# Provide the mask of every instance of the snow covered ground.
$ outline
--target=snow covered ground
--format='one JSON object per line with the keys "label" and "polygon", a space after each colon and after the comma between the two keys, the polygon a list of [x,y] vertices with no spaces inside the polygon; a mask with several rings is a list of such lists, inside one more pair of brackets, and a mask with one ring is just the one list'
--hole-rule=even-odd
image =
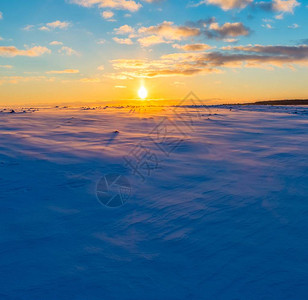
{"label": "snow covered ground", "polygon": [[[308,107],[235,106],[214,106],[209,108],[176,108],[140,108],[48,108],[33,110],[16,109],[15,114],[3,109],[0,114],[0,266],[0,299],[44,300],[55,299],[91,300],[128,299],[136,300],[203,299],[307,299],[308,291]],[[105,174],[121,174],[129,183],[123,193],[128,195],[125,205],[114,208],[99,202],[96,196],[97,183]]]}

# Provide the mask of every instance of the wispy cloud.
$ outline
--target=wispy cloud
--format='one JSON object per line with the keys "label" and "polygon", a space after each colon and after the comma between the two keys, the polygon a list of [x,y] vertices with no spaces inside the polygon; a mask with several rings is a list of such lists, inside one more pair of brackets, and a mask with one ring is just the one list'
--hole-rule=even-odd
{"label": "wispy cloud", "polygon": [[35,57],[40,56],[46,53],[51,53],[51,50],[45,47],[40,46],[36,46],[29,49],[23,50],[17,49],[16,47],[12,46],[2,46],[4,47],[0,47],[0,56],[12,57],[19,56],[24,56]]}
{"label": "wispy cloud", "polygon": [[47,71],[46,74],[78,74],[79,72],[79,70],[77,69],[66,69],[62,70],[57,70]]}
{"label": "wispy cloud", "polygon": [[248,36],[252,31],[241,22],[230,23],[228,22],[221,25],[213,18],[204,20],[200,20],[196,22],[187,22],[186,25],[175,25],[173,22],[167,21],[157,25],[146,27],[140,27],[139,29],[135,29],[128,25],[124,25],[114,30],[117,35],[127,35],[130,39],[137,38],[138,43],[143,47],[148,47],[159,44],[168,44],[194,38],[200,36],[205,36],[211,39],[218,39],[225,40],[229,38],[235,40],[235,38],[242,36]]}
{"label": "wispy cloud", "polygon": [[240,10],[245,8],[248,6],[259,7],[265,10],[276,12],[280,13],[277,18],[283,18],[284,13],[294,13],[294,9],[301,4],[296,0],[277,0],[265,1],[243,0],[202,0],[189,6],[197,7],[201,5],[213,5],[217,6],[226,11],[235,9]]}
{"label": "wispy cloud", "polygon": [[121,44],[132,45],[133,43],[133,41],[129,38],[120,38],[114,37],[113,39],[116,43]]}
{"label": "wispy cloud", "polygon": [[33,25],[27,25],[22,28],[22,29],[26,31],[29,31],[35,28],[35,26]]}
{"label": "wispy cloud", "polygon": [[[180,41],[183,39],[190,37],[194,37],[200,35],[200,30],[201,29],[187,26],[176,26],[173,22],[165,21],[162,23],[154,26],[144,27],[140,27],[139,29],[135,29],[128,25],[124,25],[114,30],[117,35],[128,35],[128,39],[136,38],[140,45],[144,47],[148,47],[153,45],[165,43],[171,43],[175,41]],[[119,40],[118,38],[114,38],[114,40]]]}
{"label": "wispy cloud", "polygon": [[106,43],[106,40],[105,39],[101,39],[96,42],[96,43],[100,45],[102,45]]}
{"label": "wispy cloud", "polygon": [[150,35],[154,34],[157,35],[166,40],[181,40],[184,38],[196,36],[200,35],[200,29],[187,26],[176,26],[173,22],[165,21],[164,22],[160,24],[155,26],[146,27],[142,27],[137,31],[141,34],[145,34]]}
{"label": "wispy cloud", "polygon": [[188,76],[216,72],[222,72],[224,68],[257,68],[272,69],[275,67],[285,67],[294,68],[295,65],[308,66],[307,60],[308,58],[308,45],[290,46],[264,46],[258,45],[250,46],[224,47],[219,51],[196,53],[176,53],[164,55],[158,60],[152,60],[146,59],[142,60],[128,59],[111,60],[113,67],[118,73],[118,77],[123,79],[144,77],[149,78],[171,76]]}
{"label": "wispy cloud", "polygon": [[287,27],[291,29],[296,29],[300,27],[298,24],[295,23],[289,26]]}
{"label": "wispy cloud", "polygon": [[52,22],[43,24],[35,25],[27,25],[22,28],[22,29],[26,31],[30,31],[36,29],[43,31],[51,31],[57,29],[67,29],[71,24],[70,22],[64,21],[60,21],[59,20]]}
{"label": "wispy cloud", "polygon": [[295,8],[301,5],[300,4],[297,0],[273,0],[268,2],[262,1],[261,1],[254,3],[254,6],[260,8],[264,10],[269,11],[279,14],[274,17],[279,20],[283,19],[285,14],[290,13],[290,14],[294,14]]}
{"label": "wispy cloud", "polygon": [[97,83],[101,82],[101,79],[99,78],[94,77],[92,78],[82,78],[81,77],[80,82],[87,83]]}
{"label": "wispy cloud", "polygon": [[4,19],[3,18],[3,14],[0,10],[0,20]]}
{"label": "wispy cloud", "polygon": [[9,69],[13,68],[13,66],[11,65],[0,65],[0,68]]}
{"label": "wispy cloud", "polygon": [[224,10],[238,9],[242,9],[246,7],[249,4],[253,2],[253,0],[203,0],[199,2],[191,6],[193,6],[197,7],[204,4],[215,5],[220,7]]}
{"label": "wispy cloud", "polygon": [[48,44],[50,45],[57,45],[55,46],[59,45],[63,45],[63,43],[59,41],[53,41]]}
{"label": "wispy cloud", "polygon": [[0,77],[0,85],[5,84],[16,84],[25,82],[38,81],[42,81],[51,82],[55,80],[55,78],[46,76],[3,76],[5,77]]}
{"label": "wispy cloud", "polygon": [[53,22],[47,23],[39,28],[39,30],[46,31],[48,31],[56,29],[67,29],[70,25],[70,23],[65,21],[60,21],[58,20]]}
{"label": "wispy cloud", "polygon": [[273,29],[274,28],[271,24],[267,23],[266,24],[262,24],[261,26],[268,29]]}
{"label": "wispy cloud", "polygon": [[96,5],[101,8],[108,8],[122,10],[127,10],[133,12],[138,11],[142,6],[141,4],[136,2],[132,0],[69,0],[70,3],[76,4],[85,7],[92,7]]}
{"label": "wispy cloud", "polygon": [[169,41],[158,35],[152,35],[144,37],[138,39],[139,44],[143,47],[148,47],[159,44],[166,43],[172,43],[172,41]]}
{"label": "wispy cloud", "polygon": [[71,48],[66,46],[62,46],[61,49],[58,50],[59,53],[64,54],[69,56],[74,55],[78,55],[78,52]]}
{"label": "wispy cloud", "polygon": [[213,48],[212,46],[205,44],[191,44],[181,45],[176,44],[172,45],[173,48],[180,49],[186,51],[203,51],[208,50]]}
{"label": "wispy cloud", "polygon": [[231,23],[227,22],[220,26],[217,22],[213,22],[215,23],[210,24],[209,29],[204,31],[204,32],[207,36],[212,38],[213,37],[220,38],[222,39],[228,37],[233,37],[246,36],[250,34],[250,29],[239,22],[233,23]]}

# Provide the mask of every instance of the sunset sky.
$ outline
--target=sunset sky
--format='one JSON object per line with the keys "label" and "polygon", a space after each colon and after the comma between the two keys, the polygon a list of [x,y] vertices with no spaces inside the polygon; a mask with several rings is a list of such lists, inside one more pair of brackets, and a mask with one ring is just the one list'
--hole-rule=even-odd
{"label": "sunset sky", "polygon": [[106,101],[128,101],[138,98],[138,88],[145,84],[150,99],[172,100],[182,98],[191,90],[210,103],[229,103],[269,99],[308,98],[308,0],[274,0],[270,1],[240,0],[38,0],[25,1],[16,0],[2,1],[0,5],[0,105],[20,104],[67,103]]}

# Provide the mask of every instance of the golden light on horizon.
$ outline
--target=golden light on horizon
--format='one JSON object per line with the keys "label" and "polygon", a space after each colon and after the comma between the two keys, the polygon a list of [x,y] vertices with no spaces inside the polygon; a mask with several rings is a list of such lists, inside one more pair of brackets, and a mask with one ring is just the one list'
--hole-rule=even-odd
{"label": "golden light on horizon", "polygon": [[141,97],[139,98],[143,100],[147,97],[148,93],[147,89],[143,86],[142,85],[138,91],[138,96]]}

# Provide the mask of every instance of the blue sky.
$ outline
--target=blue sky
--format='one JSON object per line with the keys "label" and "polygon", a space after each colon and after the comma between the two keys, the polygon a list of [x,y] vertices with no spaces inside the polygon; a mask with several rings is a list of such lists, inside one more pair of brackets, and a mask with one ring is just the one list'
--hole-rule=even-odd
{"label": "blue sky", "polygon": [[[247,99],[249,89],[255,93],[254,99],[300,97],[307,95],[307,89],[303,79],[307,75],[308,41],[307,25],[308,1],[290,0],[257,1],[249,0],[229,0],[181,1],[163,0],[159,1],[107,0],[33,0],[29,1],[11,0],[2,2],[0,6],[0,88],[1,104],[6,101],[15,102],[20,99],[40,101],[56,101],[60,98],[68,101],[79,100],[86,96],[89,100],[98,100],[105,96],[109,99],[126,98],[134,98],[136,86],[145,81],[154,98],[170,99],[178,97],[187,90],[196,88],[201,97],[210,97],[224,101],[230,99]],[[268,87],[268,93],[257,88],[258,81],[265,85],[271,83]],[[209,89],[215,84],[219,85],[219,92]],[[285,93],[280,93],[287,83],[291,83]],[[238,89],[245,85],[247,90],[241,94]],[[202,82],[207,89],[199,88]],[[236,91],[231,90],[234,85],[238,87]],[[70,88],[71,93],[61,91]]]}

